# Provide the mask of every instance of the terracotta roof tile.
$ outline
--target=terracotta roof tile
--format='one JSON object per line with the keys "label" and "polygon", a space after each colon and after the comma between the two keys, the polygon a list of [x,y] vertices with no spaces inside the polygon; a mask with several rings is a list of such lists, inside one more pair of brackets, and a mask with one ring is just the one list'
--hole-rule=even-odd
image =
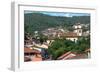
{"label": "terracotta roof tile", "polygon": [[77,33],[71,32],[66,32],[68,33],[64,33],[60,36],[65,37],[78,37]]}
{"label": "terracotta roof tile", "polygon": [[59,57],[58,58],[58,59],[62,59],[63,58],[71,53],[71,51],[68,52],[64,54]]}
{"label": "terracotta roof tile", "polygon": [[37,50],[33,50],[29,48],[24,48],[24,53],[41,53]]}

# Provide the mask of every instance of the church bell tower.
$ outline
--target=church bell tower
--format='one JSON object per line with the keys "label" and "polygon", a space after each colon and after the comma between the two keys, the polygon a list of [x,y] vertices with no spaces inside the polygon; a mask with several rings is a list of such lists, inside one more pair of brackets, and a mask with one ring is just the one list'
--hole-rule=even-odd
{"label": "church bell tower", "polygon": [[82,36],[82,25],[81,27],[80,23],[76,23],[78,24],[74,25],[74,30],[75,28],[74,32],[77,33],[77,36]]}

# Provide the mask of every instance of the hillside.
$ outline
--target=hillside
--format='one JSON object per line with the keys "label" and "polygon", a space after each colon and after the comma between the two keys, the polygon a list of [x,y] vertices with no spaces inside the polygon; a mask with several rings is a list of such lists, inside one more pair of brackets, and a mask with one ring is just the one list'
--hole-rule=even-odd
{"label": "hillside", "polygon": [[90,23],[90,16],[79,16],[67,17],[55,16],[51,16],[40,13],[26,13],[28,14],[24,14],[24,18],[25,32],[29,32],[29,33],[33,34],[34,31],[41,31],[48,28],[53,27],[57,27],[61,26],[67,29],[70,29],[71,26],[78,22],[80,22],[82,24],[86,24]]}

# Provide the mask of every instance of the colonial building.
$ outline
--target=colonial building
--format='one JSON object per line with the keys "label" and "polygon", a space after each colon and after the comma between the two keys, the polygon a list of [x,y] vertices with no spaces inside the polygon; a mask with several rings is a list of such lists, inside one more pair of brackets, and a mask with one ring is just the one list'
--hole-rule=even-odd
{"label": "colonial building", "polygon": [[77,33],[78,36],[82,36],[82,27],[80,23],[78,23],[72,27],[74,27],[74,32]]}
{"label": "colonial building", "polygon": [[64,33],[60,36],[63,38],[67,39],[68,40],[75,41],[75,43],[78,39],[77,33],[71,32],[66,32],[68,33]]}

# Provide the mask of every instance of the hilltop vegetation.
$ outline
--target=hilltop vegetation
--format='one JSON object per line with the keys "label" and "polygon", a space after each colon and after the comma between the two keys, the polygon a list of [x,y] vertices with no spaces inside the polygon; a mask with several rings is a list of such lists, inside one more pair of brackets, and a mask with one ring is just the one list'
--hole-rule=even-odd
{"label": "hilltop vegetation", "polygon": [[40,13],[26,13],[28,14],[24,14],[24,23],[25,27],[24,25],[25,29],[25,32],[27,32],[31,34],[32,35],[34,31],[41,31],[48,28],[53,27],[60,27],[60,26],[70,30],[72,26],[73,25],[78,22],[80,22],[82,24],[86,24],[90,23],[90,16],[79,16],[67,17],[55,16],[51,16]]}

